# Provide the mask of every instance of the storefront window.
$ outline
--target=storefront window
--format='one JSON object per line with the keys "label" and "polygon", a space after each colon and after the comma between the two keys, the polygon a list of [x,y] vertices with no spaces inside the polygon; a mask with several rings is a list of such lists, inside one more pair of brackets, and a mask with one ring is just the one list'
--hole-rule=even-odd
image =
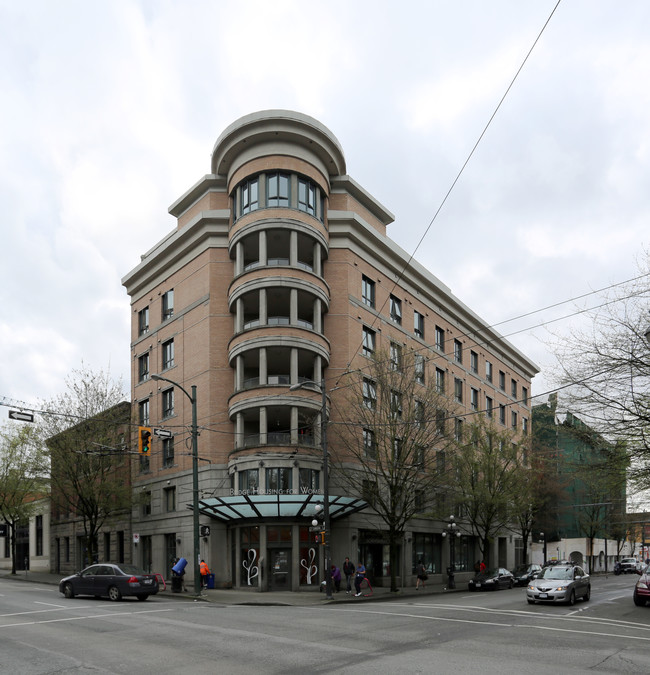
{"label": "storefront window", "polygon": [[318,550],[319,544],[315,542],[316,533],[310,532],[308,527],[300,527],[299,534],[300,539],[299,556],[299,562],[300,586],[309,586],[318,585],[322,576],[319,567],[319,559]]}
{"label": "storefront window", "polygon": [[440,535],[431,533],[413,533],[412,563],[412,573],[415,574],[420,559],[425,567],[428,573],[433,574],[441,573],[441,539]]}
{"label": "storefront window", "polygon": [[455,571],[460,572],[473,570],[474,561],[471,559],[474,557],[475,543],[475,538],[471,536],[461,536],[455,543]]}
{"label": "storefront window", "polygon": [[259,560],[260,556],[259,539],[260,541],[259,526],[240,528],[240,557],[241,561],[240,574],[240,585],[245,587],[248,586],[257,587],[259,583]]}

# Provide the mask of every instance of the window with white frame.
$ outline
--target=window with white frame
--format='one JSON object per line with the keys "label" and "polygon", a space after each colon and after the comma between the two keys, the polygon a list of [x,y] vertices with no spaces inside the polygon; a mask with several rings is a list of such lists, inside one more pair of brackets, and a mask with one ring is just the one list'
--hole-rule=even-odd
{"label": "window with white frame", "polygon": [[149,424],[150,415],[149,414],[149,399],[138,402],[138,416],[139,424],[145,426]]}
{"label": "window with white frame", "polygon": [[470,390],[470,401],[471,409],[478,412],[479,404],[479,393],[477,389],[472,387]]}
{"label": "window with white frame", "polygon": [[390,347],[390,361],[391,369],[395,371],[401,371],[402,367],[402,346],[397,343],[391,342]]}
{"label": "window with white frame", "polygon": [[524,405],[528,405],[528,391],[527,387],[522,387],[521,390],[521,396],[522,402]]}
{"label": "window with white frame", "polygon": [[491,397],[487,396],[485,398],[486,415],[490,420],[493,416],[493,400]]}
{"label": "window with white frame", "polygon": [[463,403],[463,383],[462,379],[458,378],[454,378],[454,396],[456,403]]}
{"label": "window with white frame", "polygon": [[394,419],[401,419],[402,415],[402,394],[394,390],[391,390],[390,397],[390,403],[391,413]]}
{"label": "window with white frame", "polygon": [[456,362],[461,363],[462,363],[462,355],[463,349],[462,344],[459,340],[455,339],[454,340],[454,358]]}
{"label": "window with white frame", "polygon": [[506,421],[506,412],[505,405],[501,404],[499,404],[499,420],[500,424],[505,425]]}
{"label": "window with white frame", "polygon": [[511,379],[511,396],[516,399],[517,395],[517,382],[515,379]]}
{"label": "window with white frame", "polygon": [[174,437],[163,439],[162,443],[163,451],[163,468],[169,468],[174,466]]}
{"label": "window with white frame", "polygon": [[300,178],[298,181],[298,209],[311,215],[316,216],[316,185],[309,180]]}
{"label": "window with white frame", "polygon": [[478,355],[475,351],[470,351],[470,368],[472,372],[477,374],[478,372]]}
{"label": "window with white frame", "polygon": [[490,361],[486,360],[485,363],[485,377],[488,382],[492,382],[493,380],[493,365]]}
{"label": "window with white frame", "polygon": [[174,366],[174,339],[166,340],[162,345],[162,369],[165,370],[170,368]]}
{"label": "window with white frame", "polygon": [[164,498],[165,512],[171,512],[176,511],[176,487],[170,487],[164,488],[164,492],[163,494]]}
{"label": "window with white frame", "polygon": [[148,333],[149,329],[149,308],[148,306],[138,312],[138,334],[141,335]]}
{"label": "window with white frame", "polygon": [[363,398],[364,404],[367,408],[371,410],[375,410],[376,406],[377,395],[376,390],[376,383],[372,380],[368,378],[363,378]]}
{"label": "window with white frame", "polygon": [[445,347],[445,332],[443,328],[436,326],[435,329],[435,347],[440,351],[444,353]]}
{"label": "window with white frame", "polygon": [[445,393],[445,371],[439,368],[436,368],[436,389],[438,393],[443,394]]}
{"label": "window with white frame", "polygon": [[150,371],[149,366],[149,352],[138,357],[138,381],[142,382],[148,379]]}
{"label": "window with white frame", "polygon": [[162,417],[165,418],[170,417],[174,415],[174,388],[163,390],[162,395]]}
{"label": "window with white frame", "polygon": [[418,311],[414,311],[414,331],[415,335],[423,339],[425,334],[424,327],[424,315],[420,314]]}
{"label": "window with white frame", "polygon": [[425,361],[424,356],[420,354],[416,354],[414,362],[414,377],[416,382],[423,385],[425,384]]}
{"label": "window with white frame", "polygon": [[362,300],[364,304],[372,308],[376,307],[375,306],[375,282],[369,278],[364,275],[362,277]]}
{"label": "window with white frame", "polygon": [[162,320],[163,322],[169,319],[173,316],[174,312],[174,291],[175,290],[171,289],[162,295]]}
{"label": "window with white frame", "polygon": [[389,301],[390,307],[390,317],[393,322],[401,326],[402,318],[402,309],[401,300],[394,296],[395,295],[390,295]]}
{"label": "window with white frame", "polygon": [[376,444],[374,431],[367,429],[363,429],[363,438],[364,454],[367,458],[376,459]]}
{"label": "window with white frame", "polygon": [[363,355],[368,356],[372,356],[375,351],[375,344],[376,336],[375,331],[365,326],[363,328],[363,342],[362,351]]}
{"label": "window with white frame", "polygon": [[516,411],[512,410],[511,413],[511,428],[516,431],[518,424],[518,415]]}
{"label": "window with white frame", "polygon": [[457,442],[462,442],[464,435],[464,426],[462,418],[455,418],[454,423],[454,437]]}
{"label": "window with white frame", "polygon": [[503,371],[499,371],[499,388],[503,391],[507,390],[506,389],[506,377],[504,372]]}
{"label": "window with white frame", "polygon": [[240,217],[259,208],[259,177],[254,177],[243,182],[240,186]]}
{"label": "window with white frame", "polygon": [[267,175],[267,188],[266,201],[267,207],[289,207],[290,203],[290,175],[281,173],[275,173]]}

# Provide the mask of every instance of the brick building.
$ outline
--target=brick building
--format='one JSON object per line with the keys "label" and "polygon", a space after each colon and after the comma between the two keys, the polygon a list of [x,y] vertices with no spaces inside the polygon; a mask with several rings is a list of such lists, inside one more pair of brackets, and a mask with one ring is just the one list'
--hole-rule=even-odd
{"label": "brick building", "polygon": [[[189,431],[191,402],[173,383],[150,379],[157,373],[187,389],[197,387],[199,478],[201,525],[210,525],[210,535],[200,539],[201,552],[221,584],[270,590],[310,588],[321,579],[322,555],[309,532],[310,513],[323,488],[319,430],[321,395],[315,386],[294,387],[300,383],[324,381],[326,388],[355,363],[360,367],[374,351],[397,344],[437,354],[428,377],[446,378],[468,410],[489,410],[504,426],[526,434],[530,416],[529,392],[536,366],[457,299],[445,285],[386,236],[393,215],[348,175],[342,148],[331,132],[314,118],[288,111],[264,111],[243,117],[223,131],[213,150],[210,171],[168,209],[178,224],[122,279],[132,303],[132,398],[138,423],[173,431],[173,438],[154,440],[151,457],[142,457],[133,467],[134,490],[145,497],[133,510],[133,529],[140,534],[139,562],[166,573],[177,555],[192,559],[192,480]],[[344,494],[335,481],[330,486],[333,560],[340,564],[344,556],[365,560],[379,584],[386,572],[387,554],[380,523],[357,494]],[[445,561],[441,522],[423,518],[413,522],[401,548],[401,572],[411,581],[415,557],[425,551],[439,574]],[[475,553],[472,537],[463,537],[457,548],[460,568],[471,570]],[[512,545],[503,564],[515,561]],[[329,402],[339,394],[328,390]]]}

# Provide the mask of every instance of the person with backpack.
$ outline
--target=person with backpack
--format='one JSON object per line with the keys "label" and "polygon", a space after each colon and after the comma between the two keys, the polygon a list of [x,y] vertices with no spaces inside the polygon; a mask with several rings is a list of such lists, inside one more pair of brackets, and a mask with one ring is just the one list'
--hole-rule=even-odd
{"label": "person with backpack", "polygon": [[346,557],[342,567],[343,574],[345,575],[346,581],[346,593],[349,594],[351,593],[352,583],[352,578],[355,572],[355,567],[353,563],[349,559],[349,557]]}
{"label": "person with backpack", "polygon": [[421,583],[423,590],[425,587],[425,582],[428,578],[427,572],[422,560],[419,560],[416,571],[417,575],[416,586],[416,591],[418,590]]}

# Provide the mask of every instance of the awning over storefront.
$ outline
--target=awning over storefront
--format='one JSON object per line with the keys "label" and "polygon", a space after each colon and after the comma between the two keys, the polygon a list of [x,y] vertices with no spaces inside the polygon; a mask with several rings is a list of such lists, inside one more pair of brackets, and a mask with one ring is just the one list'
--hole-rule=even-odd
{"label": "awning over storefront", "polygon": [[[316,494],[302,495],[285,494],[257,495],[240,494],[235,496],[217,497],[200,500],[199,505],[200,513],[213,518],[228,522],[247,520],[308,517],[315,516],[315,505],[323,502],[323,495]],[[363,500],[355,498],[329,495],[329,502],[330,520],[348,516],[367,507],[368,503]]]}

